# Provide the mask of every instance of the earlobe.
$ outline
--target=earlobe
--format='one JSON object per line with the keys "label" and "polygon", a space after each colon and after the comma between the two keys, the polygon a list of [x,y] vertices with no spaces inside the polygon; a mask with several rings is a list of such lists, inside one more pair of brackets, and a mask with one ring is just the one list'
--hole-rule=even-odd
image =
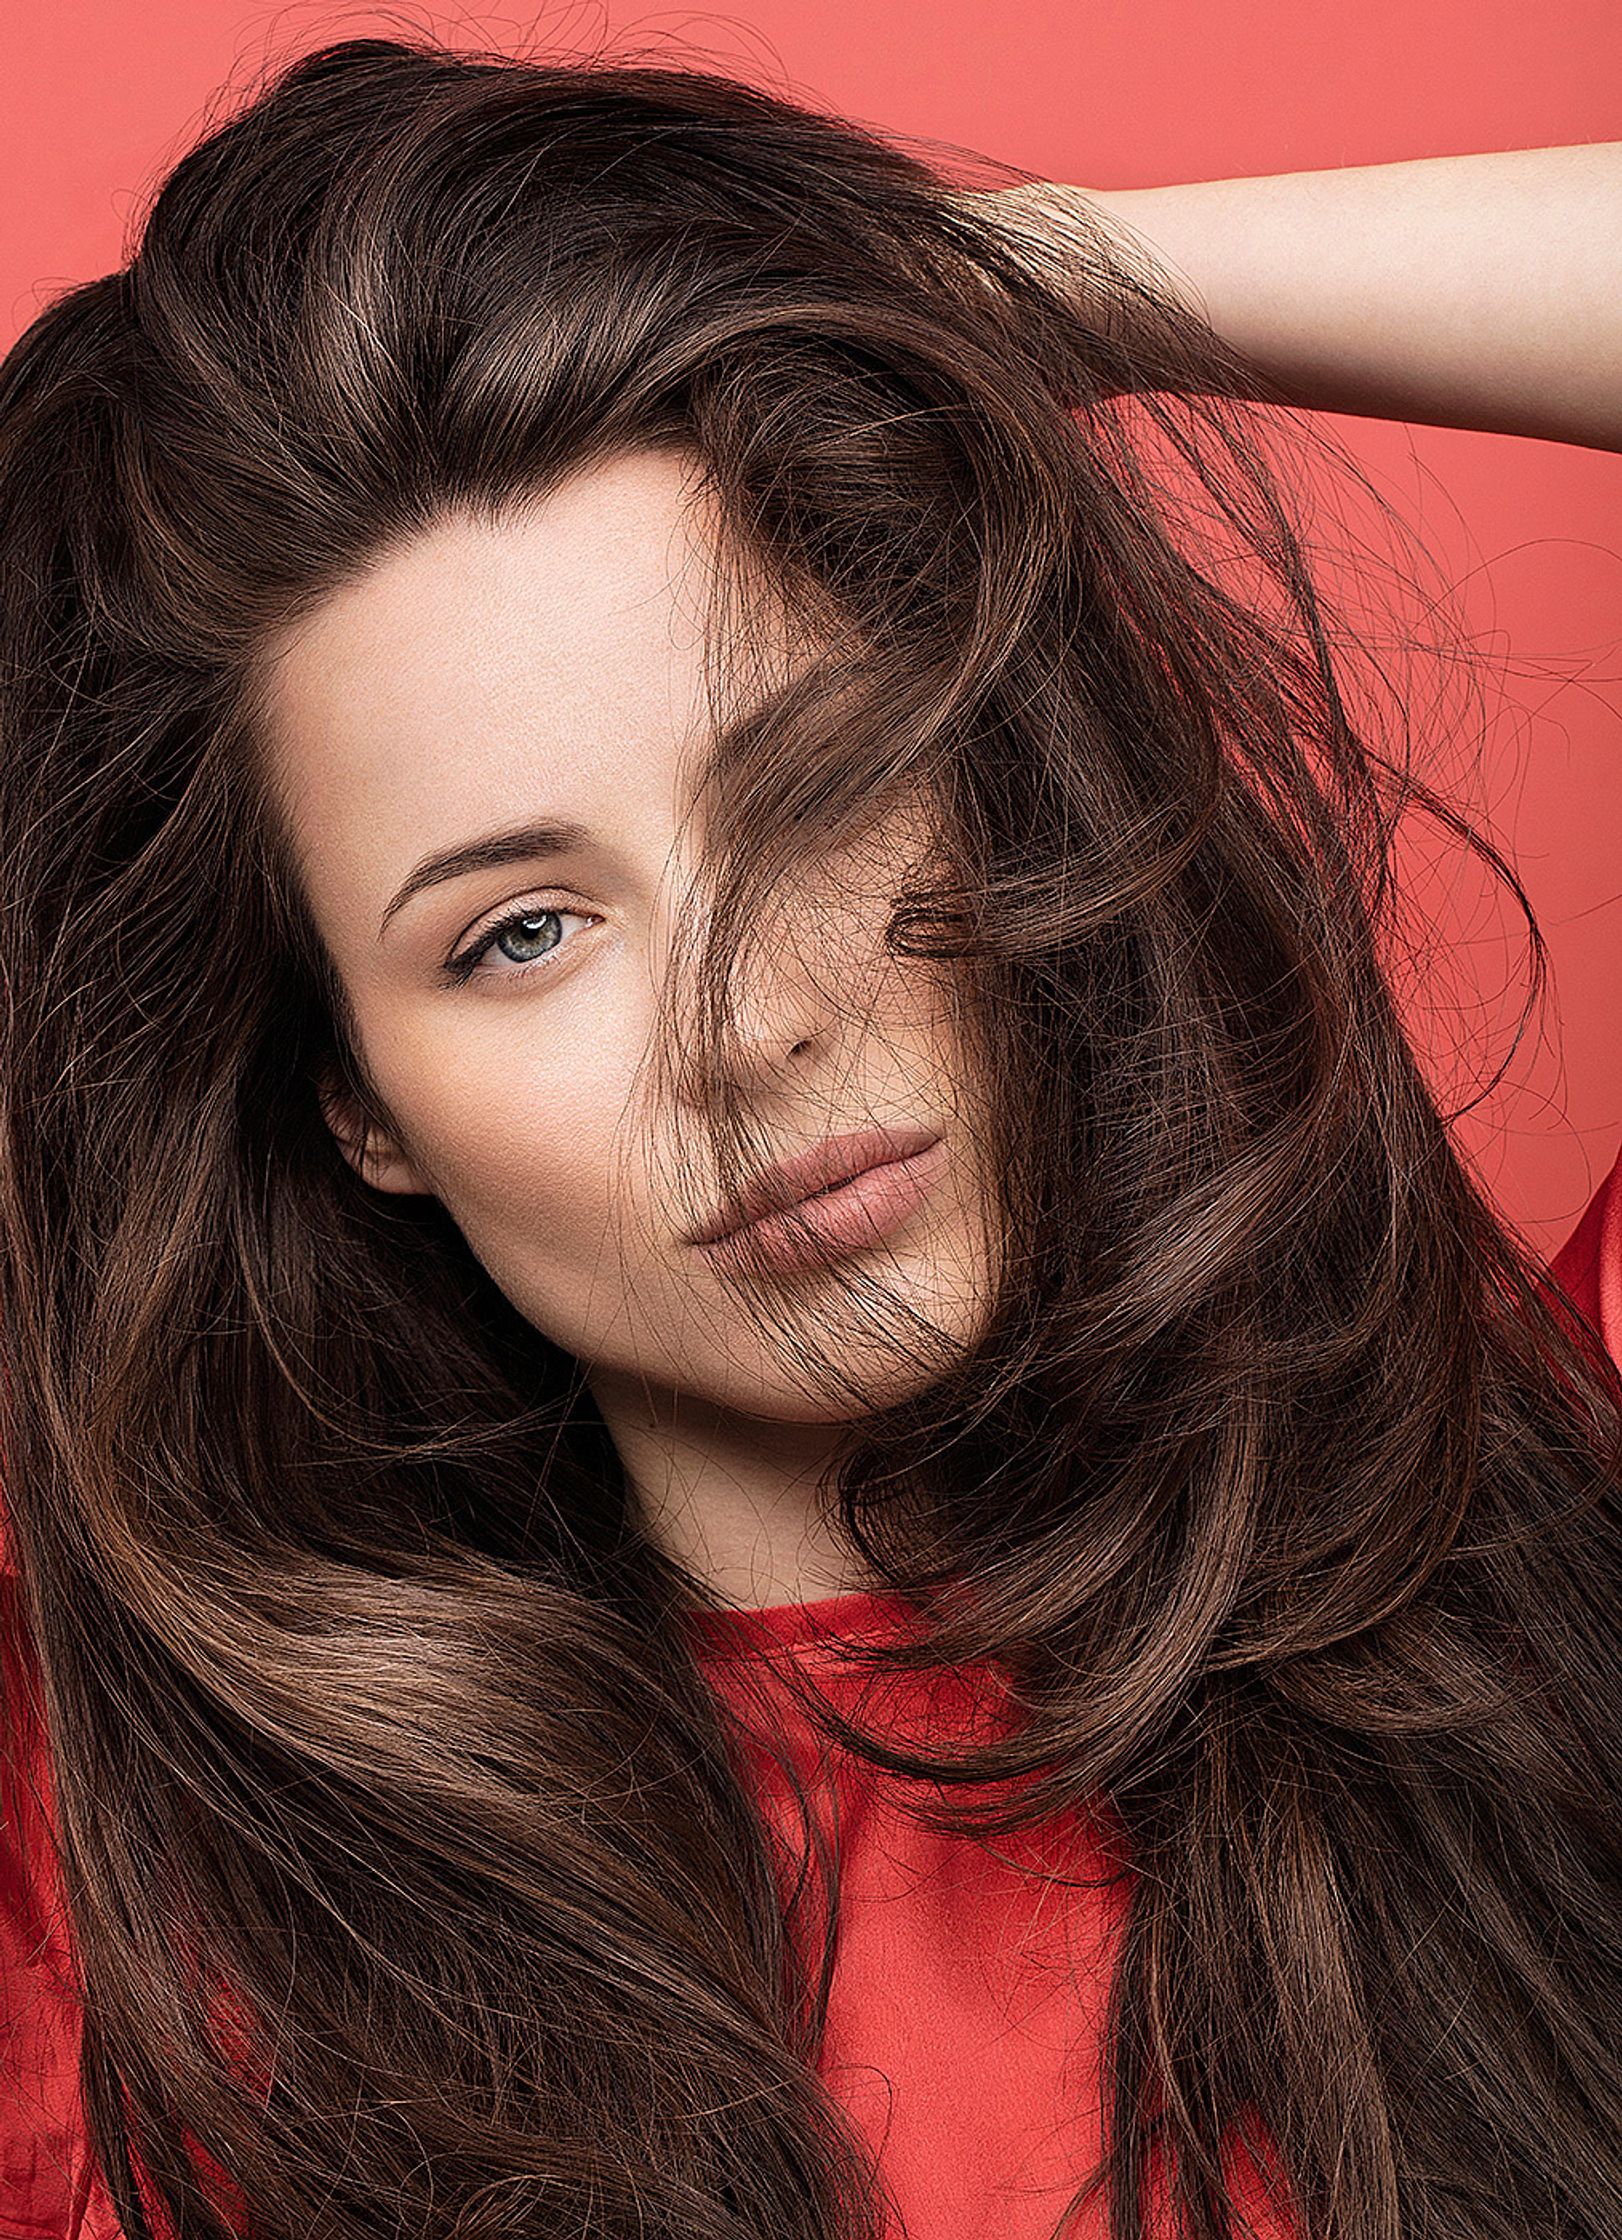
{"label": "earlobe", "polygon": [[432,1194],[428,1185],[392,1138],[366,1119],[352,1097],[327,1084],[318,1091],[322,1114],[346,1161],[367,1185],[392,1194]]}

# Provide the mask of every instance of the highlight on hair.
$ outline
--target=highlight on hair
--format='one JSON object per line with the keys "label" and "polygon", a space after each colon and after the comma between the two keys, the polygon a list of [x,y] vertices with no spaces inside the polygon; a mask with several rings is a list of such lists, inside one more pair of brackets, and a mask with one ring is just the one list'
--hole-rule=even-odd
{"label": "highlight on hair", "polygon": [[[826,1715],[828,1734],[916,1782],[918,1812],[986,1839],[1070,1809],[1107,1812],[1131,1877],[1105,2046],[1109,2156],[1076,2190],[1139,2240],[1154,2166],[1190,2240],[1229,2234],[1223,2159],[1238,2136],[1266,2151],[1310,2240],[1615,2240],[1622,2203],[1617,1375],[1468,1176],[1398,1022],[1386,970],[1395,830],[1426,789],[1350,710],[1343,660],[1233,361],[1105,234],[1025,251],[899,142],[706,69],[451,54],[426,41],[347,39],[284,67],[167,176],[127,266],[52,301],[0,366],[0,827],[4,834],[0,1470],[75,1929],[88,2121],[125,2232],[288,2239],[877,2240],[884,2184],[813,2068],[837,1933],[837,1889],[769,1834],[683,1622],[707,1591],[653,1545],[578,1370],[509,1304],[437,1203],[369,1191],[323,1124],[321,1082],[373,1095],[340,986],[305,913],[262,756],[265,649],[332,589],[455,508],[494,520],[623,448],[673,444],[699,464],[730,558],[717,583],[717,709],[742,708],[767,601],[805,626],[762,711],[719,727],[705,788],[703,935],[655,1057],[698,1085],[730,1175],[761,1151],[725,1085],[730,977],[773,894],[912,801],[932,823],[888,933],[962,999],[965,1111],[998,1158],[998,1282],[979,1341],[949,1359],[868,1274],[840,1294],[866,1333],[918,1356],[914,1389],[864,1413],[828,1320],[737,1290],[853,1425],[830,1501],[851,1544],[928,1622],[871,1661],[998,1669],[1011,1717],[975,1745],[936,1750]],[[1253,600],[1201,558],[1201,530],[1249,570]]]}

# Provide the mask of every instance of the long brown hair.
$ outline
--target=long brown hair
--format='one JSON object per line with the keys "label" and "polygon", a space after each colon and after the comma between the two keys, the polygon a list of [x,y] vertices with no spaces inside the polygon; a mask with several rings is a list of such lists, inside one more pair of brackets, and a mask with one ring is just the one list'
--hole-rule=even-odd
{"label": "long brown hair", "polygon": [[[1225,351],[1120,250],[1078,225],[1070,262],[1015,249],[913,149],[704,69],[454,55],[427,44],[354,39],[305,56],[187,154],[161,186],[130,264],[51,302],[0,367],[4,1493],[46,1730],[83,1998],[83,2080],[95,2148],[127,2232],[296,2239],[857,2239],[878,2232],[880,2181],[813,2069],[830,1953],[794,1933],[775,1852],[681,1620],[705,1598],[641,1529],[576,1365],[519,1317],[438,1205],[366,1190],[322,1122],[320,1081],[371,1090],[264,785],[255,663],[278,627],[451,505],[499,510],[619,446],[679,442],[704,462],[740,563],[812,619],[822,654],[717,753],[702,1005],[680,1065],[719,1084],[729,970],[762,895],[900,788],[941,805],[942,858],[898,901],[891,933],[966,989],[1007,1248],[985,1337],[904,1404],[872,1412],[829,1492],[852,1546],[933,1620],[903,1657],[999,1661],[1019,1715],[992,1739],[936,1753],[852,1729],[854,1748],[938,1783],[930,1813],[987,1836],[1107,1797],[1133,1870],[1108,2022],[1109,2160],[1098,2174],[1119,2240],[1143,2234],[1145,2171],[1164,2152],[1188,2235],[1228,2233],[1219,2175],[1228,2138],[1259,2123],[1312,2240],[1611,2240],[1622,2227],[1617,1501],[1622,1435],[1617,1377],[1467,1175],[1398,1022],[1382,957],[1397,820],[1424,788],[1352,712],[1318,586]],[[1251,570],[1247,601],[1183,532],[1201,518]]]}

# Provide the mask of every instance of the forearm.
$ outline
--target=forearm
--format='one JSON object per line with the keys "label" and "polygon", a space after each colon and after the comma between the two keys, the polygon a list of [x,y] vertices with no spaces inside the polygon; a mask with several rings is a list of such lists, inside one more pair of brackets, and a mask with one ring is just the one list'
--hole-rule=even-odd
{"label": "forearm", "polygon": [[1048,187],[1047,192],[1078,196],[1134,233],[1179,294],[1293,403],[1310,408],[1534,436],[1622,450],[1622,142],[1454,157],[1120,191]]}

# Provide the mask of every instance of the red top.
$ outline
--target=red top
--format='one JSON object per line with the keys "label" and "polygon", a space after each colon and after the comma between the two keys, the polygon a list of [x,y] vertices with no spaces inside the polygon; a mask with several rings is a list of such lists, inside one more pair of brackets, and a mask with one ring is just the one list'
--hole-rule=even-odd
{"label": "red top", "polygon": [[[1104,1878],[1115,1864],[1108,1810],[986,1845],[928,1834],[900,1809],[901,1785],[838,1751],[827,1751],[772,1675],[773,1657],[794,1658],[837,1703],[852,1705],[865,1680],[830,1660],[830,1639],[880,1636],[906,1624],[908,1606],[897,1596],[866,1592],[705,1616],[694,1623],[713,1682],[746,1712],[768,1699],[780,1710],[796,1768],[824,1817],[837,1805],[842,1925],[821,2069],[828,2085],[881,2155],[881,2168],[910,2240],[1046,2240],[1068,2193],[1095,2164],[1101,2143],[1097,2058],[1114,1945],[1124,1916],[1125,1872],[1095,1890],[1048,1888],[1025,1870],[1041,1861]],[[99,2182],[90,2169],[77,2107],[77,2024],[67,1971],[66,1926],[50,1862],[46,1757],[33,1731],[0,1750],[0,2232],[6,2240],[123,2240]],[[1622,1360],[1622,1155],[1552,1266],[1562,1286]],[[987,1707],[967,1675],[891,1678],[881,1712],[911,1733],[949,1730]],[[1237,2145],[1230,2160],[1234,2197],[1253,2219],[1258,2240],[1294,2240],[1294,2227],[1267,2210],[1254,2167]],[[785,1783],[762,1752],[753,1765],[761,1800],[799,1849]],[[10,1618],[10,1583],[0,1542],[0,1619]],[[16,1647],[0,1623],[8,1702]],[[1102,2201],[1083,2232],[1105,2233]]]}

